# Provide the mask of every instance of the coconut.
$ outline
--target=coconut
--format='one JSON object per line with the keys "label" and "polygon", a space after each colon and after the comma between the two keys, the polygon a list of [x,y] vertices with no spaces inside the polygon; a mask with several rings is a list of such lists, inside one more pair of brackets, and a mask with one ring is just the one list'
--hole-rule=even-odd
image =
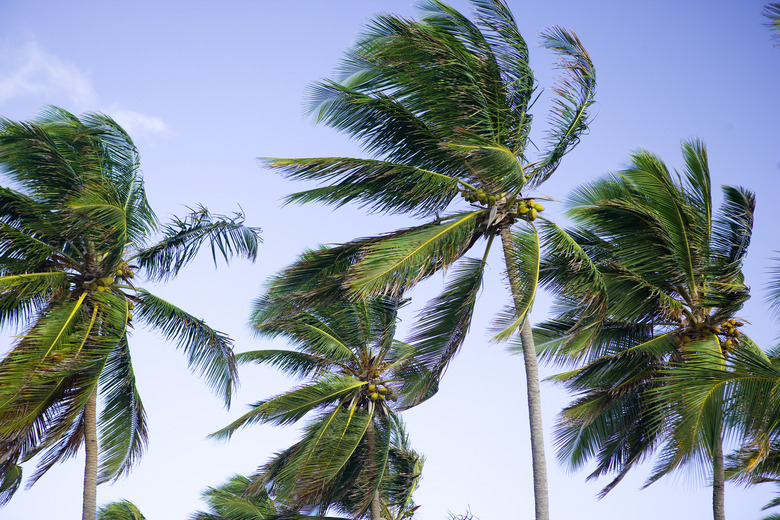
{"label": "coconut", "polygon": [[374,384],[369,384],[368,387],[369,392],[375,392],[376,390],[376,385]]}
{"label": "coconut", "polygon": [[375,392],[374,392],[369,395],[371,396],[369,396],[372,401],[376,401],[379,397],[379,394]]}

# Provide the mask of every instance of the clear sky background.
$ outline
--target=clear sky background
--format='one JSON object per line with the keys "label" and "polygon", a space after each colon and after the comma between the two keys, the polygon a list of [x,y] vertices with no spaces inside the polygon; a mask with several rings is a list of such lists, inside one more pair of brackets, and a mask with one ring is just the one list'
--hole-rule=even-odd
{"label": "clear sky background", "polygon": [[[303,109],[307,86],[329,75],[367,20],[380,11],[414,15],[410,0],[116,2],[0,0],[0,115],[17,121],[35,117],[44,105],[53,104],[77,113],[99,110],[116,118],[132,135],[140,151],[149,199],[162,221],[201,202],[214,212],[228,213],[243,207],[249,224],[264,228],[259,262],[238,261],[216,270],[205,255],[174,281],[151,289],[233,336],[237,351],[286,346],[253,338],[246,325],[250,306],[269,276],[293,260],[304,248],[392,230],[410,224],[409,218],[368,215],[358,208],[281,207],[282,196],[305,187],[282,179],[260,167],[256,157],[359,155],[359,147],[335,131],[314,125]],[[631,151],[644,147],[659,154],[671,166],[681,165],[680,140],[701,137],[708,145],[713,184],[739,184],[757,192],[756,224],[745,273],[754,295],[742,313],[748,334],[764,345],[774,344],[780,325],[772,322],[762,303],[766,268],[778,248],[780,152],[780,48],[773,47],[761,11],[764,1],[666,0],[639,3],[620,0],[508,0],[532,51],[532,65],[541,88],[549,87],[554,76],[551,54],[538,47],[540,31],[555,24],[575,30],[589,51],[597,69],[598,92],[591,131],[540,192],[563,199],[573,186],[624,166]],[[416,496],[421,520],[438,520],[470,510],[482,520],[532,517],[533,509],[525,385],[521,359],[488,340],[488,323],[509,298],[500,278],[502,259],[496,254],[469,337],[434,399],[404,414],[413,446],[427,456],[422,486]],[[219,485],[234,473],[247,474],[297,439],[297,428],[254,427],[240,431],[229,443],[216,443],[204,438],[245,411],[248,404],[283,391],[296,383],[266,368],[243,367],[241,385],[229,412],[186,367],[184,358],[173,346],[139,327],[130,338],[134,366],[151,427],[149,451],[128,478],[98,487],[98,504],[124,498],[136,503],[149,520],[181,520],[203,506],[198,497],[205,487]],[[602,501],[594,496],[608,480],[585,483],[586,471],[571,472],[556,461],[551,433],[556,413],[570,400],[559,387],[543,384],[552,519],[711,519],[711,491],[695,471],[684,472],[639,491],[651,464],[633,473]],[[70,519],[80,517],[83,456],[56,466],[30,490],[22,490],[0,513],[2,520]],[[773,489],[727,487],[727,517],[736,520],[758,518]],[[439,276],[417,288],[400,328],[405,334],[419,309],[442,285]],[[535,136],[544,132],[548,97],[545,92],[536,107]],[[534,322],[543,319],[550,300],[542,294],[533,313]],[[0,353],[7,351],[13,331],[6,331]],[[560,204],[550,203],[550,214],[560,213]],[[467,2],[457,0],[452,4],[467,11]]]}

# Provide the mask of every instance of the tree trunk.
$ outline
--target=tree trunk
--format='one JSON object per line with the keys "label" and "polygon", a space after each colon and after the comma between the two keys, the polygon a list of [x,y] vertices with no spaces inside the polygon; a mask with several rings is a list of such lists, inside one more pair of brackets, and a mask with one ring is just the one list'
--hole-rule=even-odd
{"label": "tree trunk", "polygon": [[[530,322],[527,315],[520,332],[527,385],[527,390],[532,453],[532,462],[535,503],[535,520],[549,520],[549,509],[546,466],[545,457],[538,366]],[[514,247],[510,231],[508,226],[501,226],[500,231],[507,272],[508,280],[516,307],[521,304],[522,290],[518,271],[512,259]]]}
{"label": "tree trunk", "polygon": [[96,520],[96,495],[98,463],[97,422],[97,388],[95,388],[87,401],[84,411],[84,431],[86,460],[84,477],[83,504],[82,520]]}
{"label": "tree trunk", "polygon": [[[369,458],[372,466],[376,466],[375,447],[375,436],[373,418],[368,425],[366,433],[366,439],[368,444]],[[378,487],[372,497],[370,506],[371,520],[381,520],[381,507],[378,489]]]}
{"label": "tree trunk", "polygon": [[724,461],[722,442],[722,432],[719,432],[713,452],[713,516],[714,520],[725,520],[725,484]]}

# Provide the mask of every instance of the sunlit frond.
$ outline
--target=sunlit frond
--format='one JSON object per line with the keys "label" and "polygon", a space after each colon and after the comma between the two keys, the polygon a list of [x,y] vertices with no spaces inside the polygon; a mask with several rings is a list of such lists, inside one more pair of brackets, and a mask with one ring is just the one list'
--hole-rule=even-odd
{"label": "sunlit frond", "polygon": [[392,295],[399,294],[435,272],[450,265],[462,255],[470,244],[472,236],[477,232],[478,212],[453,215],[440,223],[424,225],[405,234],[385,239],[369,245],[362,259],[351,270],[349,282],[350,290],[362,296],[378,293]]}

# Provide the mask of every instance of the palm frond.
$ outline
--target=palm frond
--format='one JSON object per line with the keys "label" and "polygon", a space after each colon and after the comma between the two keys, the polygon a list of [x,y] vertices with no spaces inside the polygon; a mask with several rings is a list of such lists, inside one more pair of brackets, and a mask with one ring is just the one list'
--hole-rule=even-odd
{"label": "palm frond", "polygon": [[414,215],[427,216],[443,211],[459,193],[458,189],[463,182],[455,177],[406,165],[377,160],[345,158],[282,159],[265,159],[265,166],[281,171],[285,177],[300,180],[315,179],[328,185],[292,194],[286,197],[286,203],[319,202],[341,206],[354,201],[371,212],[384,213],[410,213]]}
{"label": "palm frond", "polygon": [[4,505],[10,500],[21,485],[23,477],[23,468],[12,461],[7,461],[0,462],[0,505]]}
{"label": "palm frond", "polygon": [[390,295],[399,294],[439,269],[447,267],[461,256],[471,244],[471,240],[477,229],[479,211],[452,215],[442,223],[435,223],[421,226],[402,235],[393,236],[369,245],[362,259],[351,270],[349,282],[350,290],[360,297],[378,293]]}
{"label": "palm frond", "polygon": [[582,134],[587,131],[590,117],[588,110],[593,103],[596,89],[596,80],[595,69],[589,55],[575,33],[559,27],[554,27],[542,33],[542,45],[558,54],[560,58],[559,67],[564,73],[559,78],[552,90],[555,96],[550,119],[551,128],[546,138],[549,148],[542,159],[535,164],[530,176],[530,184],[535,187],[541,184],[554,173],[564,155],[577,145]]}
{"label": "palm frond", "polygon": [[189,516],[190,520],[270,520],[277,517],[277,508],[266,492],[255,495],[247,495],[247,489],[250,482],[249,478],[235,474],[226,482],[218,487],[210,487],[202,492],[202,498],[207,503],[210,512],[198,512]]}
{"label": "palm frond", "polygon": [[99,419],[101,457],[98,477],[100,482],[117,479],[127,474],[140,457],[148,442],[148,431],[145,412],[136,385],[126,336],[112,352],[100,377],[100,387],[105,403]]}
{"label": "palm frond", "polygon": [[420,313],[411,333],[410,341],[414,349],[413,360],[427,369],[424,373],[427,377],[418,381],[412,378],[413,385],[407,384],[404,390],[404,407],[428,398],[449,364],[459,350],[470,327],[477,297],[483,281],[485,262],[484,256],[483,259],[465,258],[453,267],[448,283],[443,293],[428,303]]}
{"label": "palm frond", "polygon": [[240,353],[236,355],[237,364],[251,363],[264,364],[268,364],[277,368],[283,372],[301,377],[305,377],[314,374],[319,373],[327,369],[335,367],[339,367],[345,370],[349,370],[348,365],[340,363],[324,355],[318,355],[301,352],[284,350],[263,350],[259,351],[252,351]]}
{"label": "palm frond", "polygon": [[511,250],[505,249],[506,259],[517,273],[517,280],[512,281],[520,290],[520,296],[500,315],[494,321],[492,328],[495,335],[492,339],[496,341],[506,341],[516,333],[526,319],[534,302],[540,277],[540,270],[541,252],[539,238],[536,228],[532,224],[516,230],[512,233],[513,246]]}
{"label": "palm frond", "polygon": [[780,3],[768,3],[762,11],[762,15],[767,19],[766,25],[772,33],[772,39],[776,42],[774,46],[780,46]]}
{"label": "palm frond", "polygon": [[198,319],[166,301],[140,289],[137,293],[137,302],[136,306],[138,317],[160,332],[168,340],[176,341],[178,346],[184,350],[190,368],[199,372],[209,386],[215,390],[224,400],[226,405],[229,405],[233,389],[238,379],[232,347],[232,340],[224,334],[207,326],[203,320]]}
{"label": "palm frond", "polygon": [[100,507],[97,513],[97,520],[146,520],[146,518],[134,504],[127,500],[120,500],[122,501],[113,502]]}
{"label": "palm frond", "polygon": [[136,258],[140,268],[145,270],[151,279],[166,280],[176,276],[182,267],[194,259],[201,247],[206,243],[210,248],[212,258],[216,266],[218,252],[227,261],[235,255],[242,256],[254,261],[257,255],[257,247],[260,241],[258,228],[244,226],[244,217],[242,213],[236,213],[231,217],[220,215],[213,215],[202,206],[192,210],[190,214],[182,219],[176,217],[162,228],[163,239],[153,246],[140,250]]}
{"label": "palm frond", "polygon": [[773,259],[774,265],[771,266],[768,275],[769,280],[766,284],[768,293],[765,299],[773,313],[776,319],[780,320],[780,256]]}
{"label": "palm frond", "polygon": [[294,390],[279,395],[268,400],[255,403],[252,410],[211,436],[215,438],[228,438],[239,428],[253,424],[269,423],[274,424],[289,424],[299,420],[312,410],[341,401],[361,388],[365,383],[352,377],[330,374],[325,374],[312,383],[301,386]]}

